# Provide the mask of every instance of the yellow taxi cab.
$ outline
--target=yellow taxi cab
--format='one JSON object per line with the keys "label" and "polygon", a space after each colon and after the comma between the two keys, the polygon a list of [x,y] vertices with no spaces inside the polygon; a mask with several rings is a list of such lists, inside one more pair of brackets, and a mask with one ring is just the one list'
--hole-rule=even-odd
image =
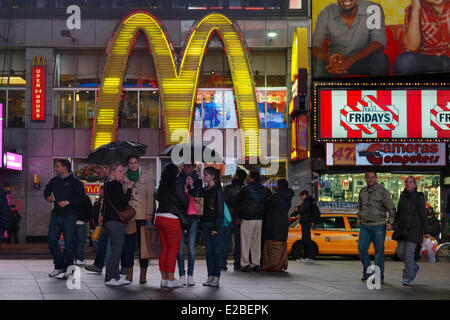
{"label": "yellow taxi cab", "polygon": [[[357,222],[357,215],[354,213],[321,213],[321,222],[314,225],[311,230],[311,234],[314,250],[314,256],[319,255],[358,255],[358,248],[359,228]],[[288,234],[287,247],[289,255],[294,259],[298,259],[302,257],[302,241],[301,226],[297,218],[290,226]],[[393,231],[387,231],[385,242],[385,256],[390,256],[398,260],[396,254],[397,242],[391,239]],[[374,255],[374,249],[372,243],[369,249],[369,255]],[[416,250],[416,259],[420,257],[420,244]],[[437,243],[436,239],[432,238],[433,248],[437,247]]]}

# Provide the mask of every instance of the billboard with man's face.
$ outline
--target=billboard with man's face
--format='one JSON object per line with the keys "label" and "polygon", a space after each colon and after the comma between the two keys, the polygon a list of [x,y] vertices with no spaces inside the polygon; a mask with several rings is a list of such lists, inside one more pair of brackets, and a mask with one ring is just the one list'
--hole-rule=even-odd
{"label": "billboard with man's face", "polygon": [[440,72],[450,72],[450,0],[375,0],[371,1],[361,0],[312,0],[312,19],[313,25],[312,48],[312,57],[313,77],[366,76],[379,76],[417,74]]}

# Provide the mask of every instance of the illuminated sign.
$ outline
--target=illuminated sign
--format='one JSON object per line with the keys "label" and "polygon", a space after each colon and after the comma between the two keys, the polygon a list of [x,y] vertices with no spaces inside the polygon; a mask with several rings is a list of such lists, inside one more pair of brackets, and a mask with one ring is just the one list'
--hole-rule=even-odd
{"label": "illuminated sign", "polygon": [[301,111],[309,111],[307,107],[307,86],[308,80],[307,76],[309,73],[308,36],[308,32],[307,28],[297,28],[294,34],[292,44],[291,69],[292,71],[291,77],[292,87],[292,99],[289,106],[289,115],[294,116]]}
{"label": "illuminated sign", "polygon": [[[3,105],[4,104],[0,103],[0,156],[3,152]],[[2,161],[0,161],[0,167],[2,167]]]}
{"label": "illuminated sign", "polygon": [[23,164],[22,155],[8,152],[4,154],[3,158],[4,166],[8,169],[21,171],[23,167]]}
{"label": "illuminated sign", "polygon": [[309,138],[308,134],[309,130],[308,125],[308,117],[305,115],[300,115],[292,120],[292,132],[291,137],[292,135],[291,150],[291,161],[295,161],[308,159],[310,155],[309,146]]}
{"label": "illuminated sign", "polygon": [[134,43],[141,29],[145,34],[155,63],[163,109],[163,118],[167,144],[171,145],[179,142],[180,138],[173,135],[181,132],[183,140],[188,141],[190,137],[198,79],[208,40],[213,32],[217,32],[222,39],[230,67],[232,77],[240,127],[245,133],[246,155],[258,155],[259,151],[258,130],[260,128],[258,108],[253,77],[246,47],[243,38],[236,25],[224,15],[215,13],[207,15],[194,25],[184,50],[178,68],[174,60],[173,48],[160,22],[147,12],[133,12],[123,19],[107,50],[108,54],[103,74],[101,87],[99,93],[93,130],[92,149],[115,140],[118,121],[117,114],[127,62]]}
{"label": "illuminated sign", "polygon": [[45,120],[45,63],[43,57],[34,57],[32,67],[32,120],[37,120],[41,121]]}
{"label": "illuminated sign", "polygon": [[[316,141],[341,142],[386,141],[423,141],[427,142],[436,141],[450,141],[450,90],[445,88],[446,83],[432,84],[418,83],[398,84],[394,83],[372,84],[353,84],[331,83],[331,87],[327,87],[327,82],[314,83],[313,102],[315,111],[313,115],[314,121],[314,137]],[[350,85],[359,87],[363,90],[348,89]],[[417,89],[419,87],[428,89]]]}
{"label": "illuminated sign", "polygon": [[85,193],[88,194],[98,194],[101,186],[103,184],[85,184]]}
{"label": "illuminated sign", "polygon": [[326,147],[327,151],[327,166],[341,165],[354,166],[445,166],[446,156],[445,143],[383,143],[339,144],[327,143]]}

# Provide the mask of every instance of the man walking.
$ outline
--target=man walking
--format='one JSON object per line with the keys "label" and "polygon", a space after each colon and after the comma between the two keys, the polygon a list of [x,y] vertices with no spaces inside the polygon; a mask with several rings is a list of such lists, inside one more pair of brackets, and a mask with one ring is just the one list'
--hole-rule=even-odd
{"label": "man walking", "polygon": [[[368,170],[365,174],[365,179],[368,185],[359,192],[358,222],[360,227],[358,246],[359,256],[363,265],[363,276],[362,281],[366,281],[369,277],[371,273],[367,273],[367,270],[370,265],[370,260],[368,251],[371,243],[373,243],[375,251],[375,265],[380,268],[381,275],[381,281],[384,281],[384,248],[386,229],[392,230],[392,226],[395,215],[395,208],[391,198],[390,194],[384,187],[377,183],[377,173],[373,170]],[[387,223],[388,219],[391,222]]]}
{"label": "man walking", "polygon": [[[7,229],[12,218],[10,209],[6,195],[2,186],[0,184],[0,233],[3,234],[3,232]],[[0,237],[0,246],[1,244],[1,235]]]}
{"label": "man walking", "polygon": [[[68,267],[73,264],[74,254],[75,227],[78,215],[77,209],[80,205],[85,192],[82,182],[73,176],[70,162],[65,159],[60,159],[56,161],[55,170],[56,176],[46,186],[44,192],[45,199],[54,205],[50,221],[48,235],[48,242],[49,248],[54,258],[54,269],[48,276],[55,277],[65,272]],[[57,243],[62,232],[64,239],[64,251],[62,254]],[[70,275],[66,273],[64,277],[69,277]]]}
{"label": "man walking", "polygon": [[[238,194],[236,202],[240,204],[239,211],[242,218],[241,227],[241,271],[246,272],[252,271],[256,272],[260,271],[261,250],[262,222],[265,210],[264,203],[270,195],[270,191],[260,184],[260,177],[259,173],[255,171],[251,171],[247,179],[248,183]],[[252,263],[250,263],[250,251]]]}
{"label": "man walking", "polygon": [[19,225],[21,218],[20,214],[17,210],[15,205],[11,205],[10,208],[12,216],[11,221],[8,228],[9,244],[13,243],[18,244],[18,237]]}
{"label": "man walking", "polygon": [[236,198],[243,186],[244,182],[247,177],[247,173],[241,169],[237,169],[233,177],[232,183],[224,188],[224,200],[230,212],[233,221],[225,229],[225,238],[224,257],[222,269],[223,271],[227,271],[227,260],[231,247],[232,238],[234,234],[234,270],[238,272],[241,268],[241,252],[240,233],[241,217],[239,211],[239,205],[236,201]]}

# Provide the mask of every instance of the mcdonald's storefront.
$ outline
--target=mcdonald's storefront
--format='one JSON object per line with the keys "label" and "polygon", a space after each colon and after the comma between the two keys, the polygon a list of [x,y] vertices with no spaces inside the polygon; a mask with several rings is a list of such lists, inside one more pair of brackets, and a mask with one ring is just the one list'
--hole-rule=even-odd
{"label": "mcdonald's storefront", "polygon": [[[256,169],[266,176],[265,182],[271,187],[276,178],[289,178],[289,116],[287,111],[290,98],[290,67],[292,36],[297,27],[310,26],[307,19],[287,20],[282,17],[270,20],[240,18],[239,22],[223,14],[206,14],[196,20],[160,20],[149,12],[138,11],[116,20],[83,20],[82,31],[73,30],[70,37],[63,33],[65,18],[42,20],[24,19],[23,24],[24,34],[12,33],[8,53],[0,52],[0,59],[7,67],[0,76],[0,102],[3,106],[5,123],[3,135],[4,146],[11,152],[23,155],[23,170],[19,172],[0,172],[0,183],[9,186],[9,197],[23,215],[20,241],[36,241],[46,236],[51,207],[42,197],[44,185],[52,178],[55,159],[70,158],[76,176],[86,182],[87,193],[94,199],[98,188],[97,180],[105,174],[103,168],[85,163],[86,157],[93,148],[115,139],[135,141],[148,145],[147,152],[140,162],[154,174],[156,185],[162,169],[171,160],[160,154],[172,140],[173,131],[184,130],[188,134],[197,130],[203,133],[209,129],[215,129],[222,133],[225,147],[227,130],[253,130],[266,129],[266,136],[277,136],[275,143],[278,155],[272,159],[278,163],[279,169],[273,174],[259,165],[243,165],[247,170]],[[220,166],[226,184],[239,165],[235,163]],[[276,30],[278,35],[269,39],[266,30]],[[19,25],[23,21],[12,21]],[[205,134],[203,144],[208,141]]]}

